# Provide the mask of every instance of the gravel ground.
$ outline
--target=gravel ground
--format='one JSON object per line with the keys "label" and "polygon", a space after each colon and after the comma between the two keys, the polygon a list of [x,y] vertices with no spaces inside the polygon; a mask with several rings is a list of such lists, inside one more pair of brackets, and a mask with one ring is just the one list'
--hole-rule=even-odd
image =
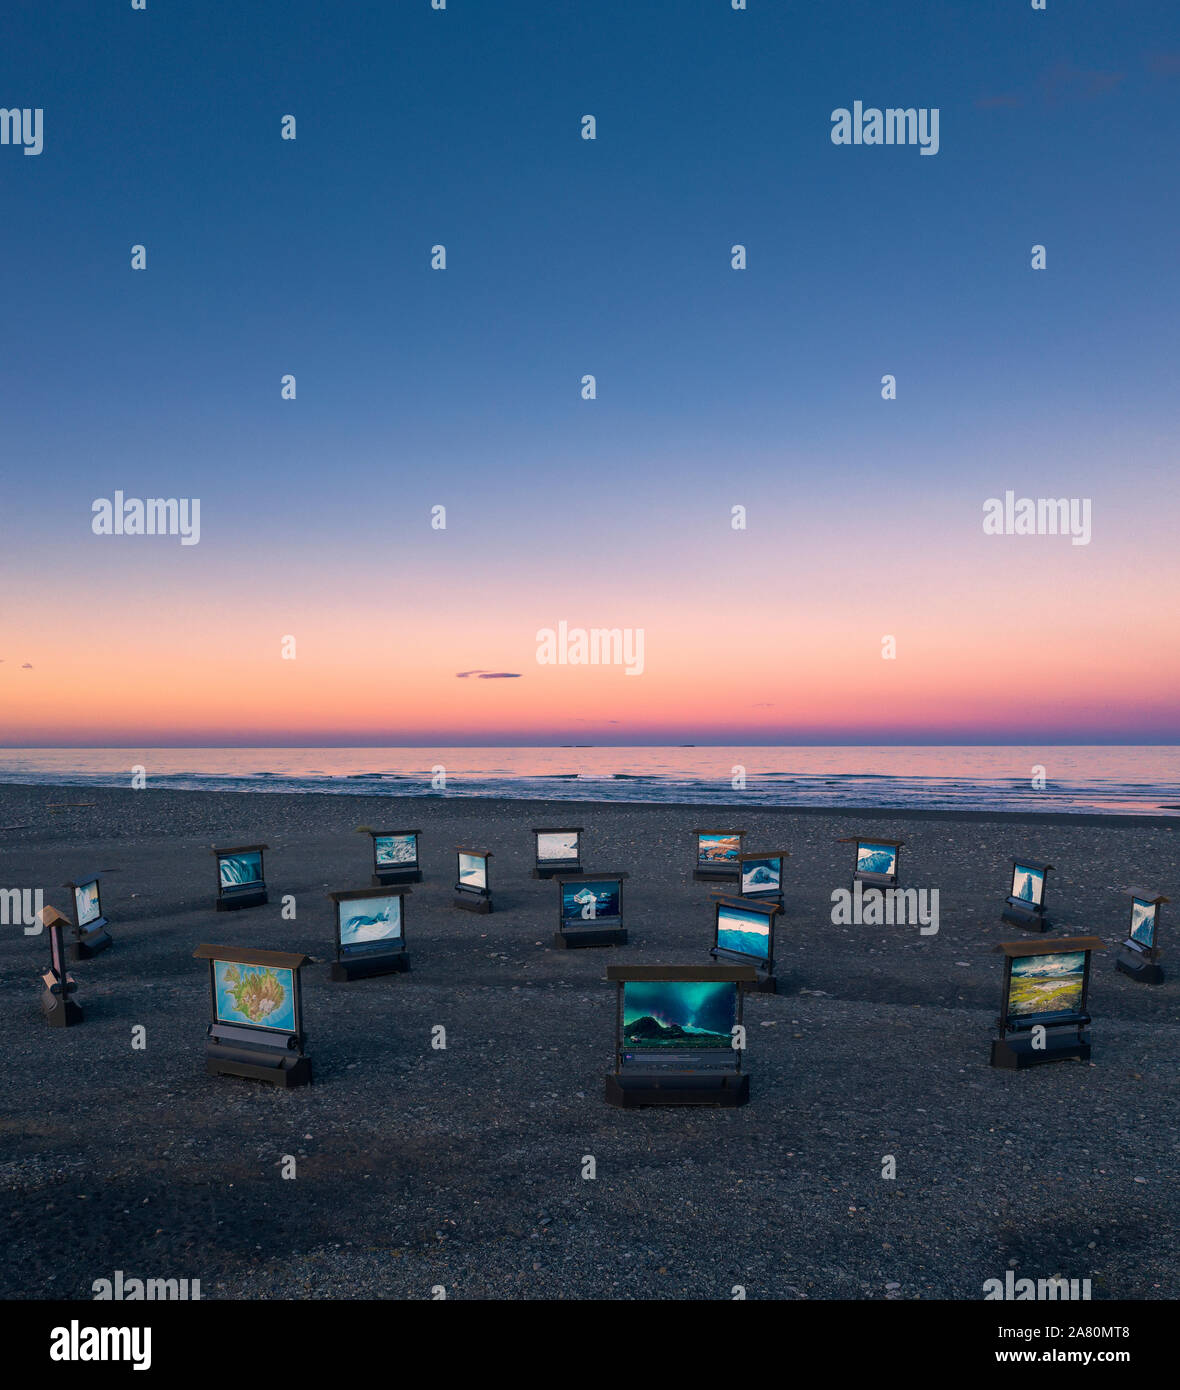
{"label": "gravel ground", "polygon": [[[5,1247],[0,1296],[87,1298],[96,1278],[199,1278],[203,1298],[428,1298],[438,1284],[453,1298],[710,1298],[847,1299],[980,1298],[989,1277],[1090,1278],[1093,1298],[1175,1299],[1179,1256],[1176,1112],[1180,949],[1165,918],[1162,942],[1172,979],[1152,990],[1115,973],[1111,955],[1096,956],[1091,991],[1094,1057],[1015,1074],[987,1066],[1003,965],[993,946],[1020,934],[998,920],[1013,854],[1050,860],[1050,909],[1062,932],[1096,934],[1113,946],[1124,934],[1127,885],[1177,890],[1177,831],[1157,823],[1097,818],[813,812],[519,801],[0,787],[0,885],[41,888],[64,911],[63,880],[100,870],[114,949],[74,967],[86,1020],[68,1031],[44,1027],[36,996],[48,946],[10,926],[0,932],[0,1034],[6,1066],[0,1124],[0,1218]],[[748,830],[748,847],[791,851],[777,950],[780,994],[747,1001],[751,1103],[737,1110],[612,1110],[601,1097],[613,1050],[614,991],[603,979],[608,962],[706,963],[711,937],[710,889],[691,882],[693,826],[729,822]],[[425,880],[406,902],[411,974],[333,985],[323,962],[304,970],[304,1011],[316,1085],[291,1092],[204,1073],[207,973],[191,952],[200,941],[331,954],[330,890],[368,885],[370,841],[355,826],[421,826]],[[582,824],[586,867],[626,871],[626,949],[553,951],[557,888],[530,878],[533,825]],[[860,832],[904,839],[902,883],[940,889],[941,931],[831,925],[830,892],[848,884],[849,848],[834,838]],[[217,915],[212,844],[268,842],[269,906]],[[451,908],[455,845],[491,848],[496,913],[484,918]],[[296,895],[297,921],[281,920],[281,895]],[[430,1048],[435,1024],[446,1026],[447,1050]],[[133,1026],[147,1028],[147,1050],[132,1050]],[[283,1155],[296,1156],[296,1179],[280,1177]],[[896,1156],[896,1179],[881,1178],[887,1154]]]}

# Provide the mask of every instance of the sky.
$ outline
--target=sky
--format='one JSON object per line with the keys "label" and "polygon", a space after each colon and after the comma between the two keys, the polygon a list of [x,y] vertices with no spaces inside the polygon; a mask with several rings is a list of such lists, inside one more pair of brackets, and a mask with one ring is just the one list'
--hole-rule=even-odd
{"label": "sky", "polygon": [[[42,153],[0,145],[0,293],[9,342],[0,373],[0,745],[15,746],[291,744],[1180,742],[1180,672],[1176,343],[1180,14],[1173,3],[1110,4],[784,3],[462,0],[336,5],[298,0],[194,8],[149,0],[145,12],[124,4],[25,4],[5,20],[0,106],[44,109]],[[854,104],[939,109],[939,150],[832,143],[832,112]],[[200,499],[200,538],[93,534],[93,505],[116,495]],[[1006,493],[1090,501],[1089,544],[1060,535],[985,535],[984,506]],[[644,668],[538,663],[538,632],[559,625],[642,631]]]}

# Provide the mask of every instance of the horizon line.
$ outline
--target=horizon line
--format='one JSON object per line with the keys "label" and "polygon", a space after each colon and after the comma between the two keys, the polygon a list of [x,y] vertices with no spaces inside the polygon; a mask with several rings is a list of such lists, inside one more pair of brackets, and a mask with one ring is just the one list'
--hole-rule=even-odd
{"label": "horizon line", "polygon": [[1063,747],[1085,748],[1089,747],[1168,748],[1180,746],[1180,738],[1153,742],[1113,739],[1094,741],[1032,739],[983,741],[937,740],[910,742],[877,741],[873,742],[825,741],[759,743],[738,741],[678,743],[593,743],[449,742],[438,740],[423,743],[261,742],[178,742],[118,744],[71,743],[67,744],[0,744],[0,752],[33,751],[129,751],[148,748],[166,750],[223,750],[234,749],[309,750],[381,749],[386,750],[447,748],[550,749],[562,750],[628,748],[686,749],[691,748],[919,748],[933,747],[964,748]]}

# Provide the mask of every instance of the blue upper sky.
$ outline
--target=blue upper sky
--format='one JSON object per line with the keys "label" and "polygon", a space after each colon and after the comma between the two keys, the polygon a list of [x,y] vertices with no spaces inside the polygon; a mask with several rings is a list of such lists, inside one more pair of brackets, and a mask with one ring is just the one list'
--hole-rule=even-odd
{"label": "blue upper sky", "polygon": [[[1174,4],[1022,3],[783,3],[755,0],[740,14],[724,0],[657,3],[452,0],[442,14],[422,0],[346,5],[287,0],[215,7],[78,3],[27,5],[5,18],[0,104],[45,107],[45,151],[36,160],[0,149],[5,231],[0,286],[10,338],[0,383],[10,465],[7,502],[40,513],[44,465],[92,478],[110,457],[132,493],[137,472],[202,467],[254,500],[318,469],[327,446],[335,465],[387,488],[393,472],[456,466],[492,506],[505,476],[563,488],[582,448],[610,472],[612,443],[649,448],[664,482],[713,470],[712,444],[772,471],[781,439],[833,449],[851,486],[880,474],[855,441],[880,415],[874,382],[894,370],[901,406],[879,448],[903,451],[910,480],[941,478],[947,451],[922,449],[924,432],[975,426],[1069,438],[1123,421],[1170,430],[1175,396],[1174,320],[1158,308],[1175,289],[1180,12]],[[941,152],[931,159],[910,148],[834,148],[829,113],[854,102],[940,108]],[[575,443],[566,437],[583,371],[597,373],[602,409]],[[299,414],[276,412],[280,374],[298,373]],[[126,268],[133,242],[148,246],[149,274],[136,280]],[[751,267],[735,286],[727,249],[746,243]],[[1027,269],[1033,242],[1048,246],[1050,271],[1039,278]],[[426,268],[435,241],[449,249],[445,276]],[[296,114],[298,141],[280,145],[279,121]],[[585,112],[598,119],[597,142],[578,138]]]}
{"label": "blue upper sky", "polygon": [[[5,15],[0,106],[44,107],[44,152],[34,159],[0,146],[0,294],[8,340],[0,382],[0,571],[25,583],[52,536],[60,571],[86,573],[90,499],[111,494],[201,496],[208,544],[283,537],[305,558],[378,544],[386,583],[407,585],[435,539],[391,523],[444,497],[538,569],[560,563],[573,514],[658,572],[670,565],[719,479],[772,508],[788,559],[816,542],[816,524],[846,508],[921,529],[953,515],[975,529],[981,501],[1006,489],[1095,498],[1095,534],[1155,546],[1175,535],[1176,334],[1180,6],[1049,0],[1041,13],[1024,0],[753,1],[740,13],[726,0],[464,0],[334,4],[287,0],[211,5],[45,0]],[[940,109],[940,151],[832,145],[831,112],[854,103]],[[297,375],[297,405],[280,402],[280,376]],[[599,381],[593,408],[578,399],[584,372]],[[880,401],[882,374],[897,375],[897,402]],[[433,244],[447,245],[446,273],[428,268]],[[147,246],[147,273],[128,268],[135,243]],[[1033,244],[1047,246],[1048,271],[1029,269]],[[730,269],[732,244],[748,247],[749,269]],[[460,652],[455,669],[506,659]],[[297,117],[297,141],[279,140],[284,115]],[[579,138],[585,113],[596,116],[597,140]]]}

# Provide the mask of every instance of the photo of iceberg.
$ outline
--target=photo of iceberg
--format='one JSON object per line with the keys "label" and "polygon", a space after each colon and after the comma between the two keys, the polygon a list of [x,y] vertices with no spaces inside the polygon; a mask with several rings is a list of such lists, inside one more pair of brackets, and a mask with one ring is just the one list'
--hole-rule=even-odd
{"label": "photo of iceberg", "polygon": [[748,909],[737,908],[721,905],[718,910],[716,948],[747,955],[763,961],[769,959],[770,943],[770,926],[766,914]]}
{"label": "photo of iceberg", "polygon": [[247,853],[223,856],[219,860],[220,883],[223,889],[237,888],[262,883],[262,856],[260,852],[254,851]]}
{"label": "photo of iceberg", "polygon": [[1156,924],[1157,904],[1133,897],[1131,915],[1130,938],[1148,949],[1153,949]]}
{"label": "photo of iceberg", "polygon": [[487,889],[487,875],[486,860],[481,856],[460,852],[458,856],[458,869],[459,883],[463,886],[476,889]]}
{"label": "photo of iceberg", "polygon": [[591,883],[567,883],[562,885],[562,924],[599,920],[603,918],[616,918],[620,916],[620,884],[618,880],[607,880]]}
{"label": "photo of iceberg", "polygon": [[378,869],[403,865],[415,865],[417,861],[417,836],[415,834],[374,836],[375,864]]}
{"label": "photo of iceberg", "polygon": [[767,892],[779,889],[781,885],[782,861],[778,856],[743,861],[741,868],[742,877],[741,890],[744,895],[753,892]]}
{"label": "photo of iceberg", "polygon": [[1026,1022],[1037,1016],[1080,1012],[1084,984],[1086,952],[1062,952],[1050,954],[1020,957],[1012,959],[1008,1008],[1009,1015],[1018,1016]]}
{"label": "photo of iceberg", "polygon": [[623,1042],[626,1047],[665,1052],[675,1050],[713,1048],[731,1049],[732,1029],[736,1021],[737,987],[733,982],[697,981],[626,981],[623,986]]}
{"label": "photo of iceberg", "polygon": [[82,929],[100,917],[99,891],[97,879],[74,887],[75,908],[77,925]]}
{"label": "photo of iceberg", "polygon": [[367,897],[361,899],[338,901],[341,951],[375,942],[400,940],[402,933],[401,895],[392,895],[388,897]]}
{"label": "photo of iceberg", "polygon": [[893,876],[896,871],[897,851],[894,846],[870,842],[858,842],[856,868],[858,872]]}
{"label": "photo of iceberg", "polygon": [[537,862],[554,861],[575,861],[579,858],[577,830],[565,832],[545,832],[537,835]]}
{"label": "photo of iceberg", "polygon": [[1039,906],[1042,902],[1044,886],[1044,870],[1018,864],[1014,866],[1011,896],[1034,906]]}
{"label": "photo of iceberg", "polygon": [[704,866],[710,866],[735,864],[740,854],[740,836],[735,834],[711,833],[698,835],[698,863]]}
{"label": "photo of iceberg", "polygon": [[294,1033],[296,1028],[293,970],[215,960],[213,964],[216,1015],[219,1021]]}

